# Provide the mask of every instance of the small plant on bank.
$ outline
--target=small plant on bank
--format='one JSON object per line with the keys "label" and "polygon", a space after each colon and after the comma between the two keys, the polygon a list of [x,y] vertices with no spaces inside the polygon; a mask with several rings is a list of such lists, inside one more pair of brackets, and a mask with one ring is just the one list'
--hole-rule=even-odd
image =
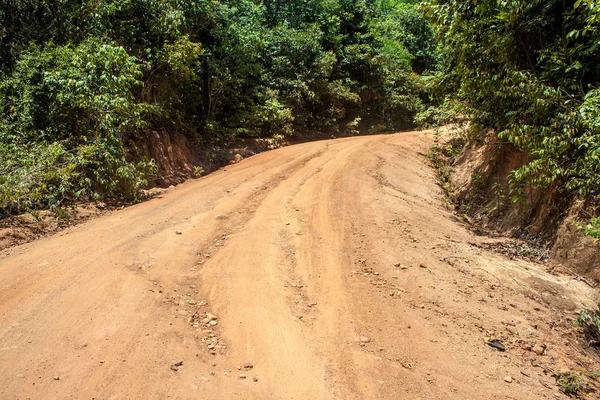
{"label": "small plant on bank", "polygon": [[600,217],[596,218],[594,218],[590,220],[590,221],[586,227],[584,227],[584,232],[585,234],[594,238],[597,240],[600,240]]}
{"label": "small plant on bank", "polygon": [[586,392],[595,390],[589,387],[589,379],[595,380],[600,376],[600,372],[584,370],[578,371],[569,371],[556,374],[556,380],[561,389],[565,394],[577,397]]}
{"label": "small plant on bank", "polygon": [[[582,327],[590,335],[592,340],[595,340],[595,345],[600,345],[600,311],[589,311],[583,310],[579,312],[579,316],[575,322],[575,326]],[[598,306],[600,310],[600,303]]]}
{"label": "small plant on bank", "polygon": [[560,373],[556,375],[557,382],[561,389],[565,394],[572,395],[578,395],[586,386],[586,379],[584,375],[580,372],[576,371],[569,371],[565,373]]}
{"label": "small plant on bank", "polygon": [[201,177],[203,174],[204,176],[205,170],[200,166],[195,166],[194,169],[194,176],[197,177]]}

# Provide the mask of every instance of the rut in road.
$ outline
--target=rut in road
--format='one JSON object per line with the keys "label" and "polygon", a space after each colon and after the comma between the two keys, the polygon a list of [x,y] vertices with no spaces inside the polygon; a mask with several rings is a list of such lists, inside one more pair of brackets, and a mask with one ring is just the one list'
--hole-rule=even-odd
{"label": "rut in road", "polygon": [[[292,146],[262,154],[171,190],[152,200],[108,215],[50,237],[0,252],[0,398],[192,399],[465,399],[469,398],[524,399],[560,397],[551,371],[578,363],[593,369],[599,361],[571,338],[577,332],[561,316],[593,305],[598,296],[590,287],[567,276],[550,275],[541,265],[506,259],[472,244],[487,239],[474,237],[446,207],[433,171],[423,157],[432,141],[432,131],[320,141]],[[506,343],[507,352],[498,352],[483,342],[492,336]],[[532,351],[543,346],[542,355]]]}

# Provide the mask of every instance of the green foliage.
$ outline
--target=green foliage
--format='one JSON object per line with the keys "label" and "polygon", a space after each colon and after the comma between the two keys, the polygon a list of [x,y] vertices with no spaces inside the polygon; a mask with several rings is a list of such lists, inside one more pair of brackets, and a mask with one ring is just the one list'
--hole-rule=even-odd
{"label": "green foliage", "polygon": [[563,392],[569,395],[576,395],[585,389],[586,385],[586,378],[584,374],[580,372],[574,371],[570,371],[565,373],[560,373],[556,375],[556,380],[558,384]]}
{"label": "green foliage", "polygon": [[594,390],[589,387],[588,379],[596,379],[600,377],[600,373],[596,371],[582,370],[573,370],[556,374],[556,380],[561,389],[566,395],[577,396],[587,391],[592,393]]}
{"label": "green foliage", "polygon": [[600,196],[600,116],[600,67],[597,61],[600,39],[598,3],[592,0],[565,2],[560,0],[510,1],[487,0],[468,2],[458,1],[429,1],[424,6],[425,12],[435,24],[442,54],[443,65],[437,79],[446,94],[454,92],[471,121],[472,131],[487,135],[491,132],[531,155],[530,162],[512,173],[514,191],[518,198],[525,184],[540,186],[556,185],[567,196],[579,196],[590,200]]}
{"label": "green foliage", "polygon": [[144,183],[145,173],[151,170],[151,164],[144,162],[132,163],[127,160],[126,141],[132,139],[146,124],[145,118],[152,110],[151,106],[135,101],[132,91],[141,84],[139,80],[141,73],[133,58],[127,55],[123,48],[91,39],[78,46],[49,47],[44,50],[33,48],[23,54],[16,64],[12,76],[0,83],[0,212],[7,214],[40,207],[58,207],[67,202],[83,198],[114,198],[133,201],[137,194],[137,187]]}
{"label": "green foliage", "polygon": [[585,234],[592,237],[596,239],[600,239],[600,217],[596,218],[592,218],[589,223],[584,229]]}
{"label": "green foliage", "polygon": [[[600,339],[600,311],[592,312],[594,311],[590,312],[583,310],[579,313],[578,319],[575,321],[576,326],[583,327],[591,327],[596,336]],[[599,306],[600,309],[600,303]]]}
{"label": "green foliage", "polygon": [[415,115],[424,110],[419,74],[435,68],[437,61],[433,31],[412,0],[293,0],[284,2],[271,0],[109,0],[82,2],[77,0],[18,0],[0,3],[0,217],[45,207],[60,207],[78,199],[109,199],[129,202],[139,197],[138,190],[155,167],[135,151],[134,141],[142,142],[150,131],[161,130],[181,132],[199,143],[226,143],[238,136],[287,137],[295,131],[356,134],[368,130],[390,130],[410,126]]}

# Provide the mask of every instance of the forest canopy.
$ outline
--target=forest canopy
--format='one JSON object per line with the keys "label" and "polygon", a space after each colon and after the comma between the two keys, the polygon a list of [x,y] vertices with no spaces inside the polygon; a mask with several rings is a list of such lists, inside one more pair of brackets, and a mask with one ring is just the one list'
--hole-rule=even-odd
{"label": "forest canopy", "polygon": [[436,60],[434,32],[413,1],[370,0],[105,0],[89,1],[67,0],[10,0],[0,5],[0,217],[42,207],[58,207],[78,199],[134,199],[154,164],[136,155],[133,143],[154,130],[178,132],[200,143],[226,142],[238,137],[282,137],[295,131],[340,133],[364,131],[390,131],[411,126],[415,115],[424,109],[418,82],[419,75],[435,68]]}
{"label": "forest canopy", "polygon": [[[595,0],[566,1],[562,0],[482,0],[474,1],[455,0],[451,1],[432,1],[424,4],[424,11],[435,27],[443,61],[430,85],[438,90],[438,114],[430,111],[431,115],[454,115],[448,109],[467,117],[471,123],[468,137],[476,140],[495,135],[499,140],[529,154],[529,161],[511,173],[512,197],[517,200],[524,195],[523,188],[530,184],[539,187],[554,187],[565,199],[580,198],[587,202],[589,216],[594,216],[600,193],[600,51],[600,3]],[[594,218],[586,230],[590,234],[600,238],[600,219]]]}
{"label": "forest canopy", "polygon": [[[593,202],[600,196],[600,66],[598,59],[600,40],[600,4],[595,0],[432,0],[422,2],[403,0],[94,0],[10,0],[0,4],[0,218],[38,208],[59,208],[80,199],[134,201],[156,165],[136,152],[135,143],[154,131],[176,132],[201,145],[211,143],[226,144],[236,138],[288,136],[294,132],[344,134],[396,131],[417,123],[442,124],[464,117],[470,121],[468,137],[475,140],[491,135],[530,155],[529,161],[512,173],[513,194],[518,197],[526,184],[557,187],[567,197],[577,196]],[[595,219],[589,231],[598,233],[600,220]]]}

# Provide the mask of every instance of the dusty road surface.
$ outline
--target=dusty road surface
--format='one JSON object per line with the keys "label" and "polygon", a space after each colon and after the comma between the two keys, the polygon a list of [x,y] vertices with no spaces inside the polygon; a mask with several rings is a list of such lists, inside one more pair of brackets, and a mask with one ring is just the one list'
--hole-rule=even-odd
{"label": "dusty road surface", "polygon": [[[581,281],[547,272],[542,265],[507,258],[472,244],[491,239],[476,238],[448,209],[424,156],[432,141],[432,132],[414,132],[305,143],[264,153],[164,193],[161,197],[109,214],[53,236],[0,252],[0,399],[521,399],[562,398],[552,373],[563,368],[599,368],[593,352],[585,348],[572,324],[575,309],[594,306],[598,293]],[[501,353],[484,342],[498,338],[507,349]]]}

